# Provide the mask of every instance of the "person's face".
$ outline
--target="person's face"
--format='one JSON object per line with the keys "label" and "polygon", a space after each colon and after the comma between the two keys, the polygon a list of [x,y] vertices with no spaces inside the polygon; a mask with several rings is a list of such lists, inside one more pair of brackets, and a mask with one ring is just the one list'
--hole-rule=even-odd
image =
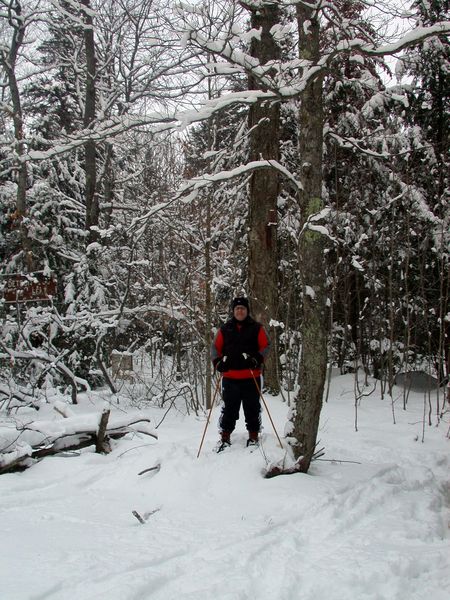
{"label": "person's face", "polygon": [[236,320],[241,321],[245,320],[248,314],[248,309],[244,306],[239,305],[234,308],[233,313],[234,316]]}

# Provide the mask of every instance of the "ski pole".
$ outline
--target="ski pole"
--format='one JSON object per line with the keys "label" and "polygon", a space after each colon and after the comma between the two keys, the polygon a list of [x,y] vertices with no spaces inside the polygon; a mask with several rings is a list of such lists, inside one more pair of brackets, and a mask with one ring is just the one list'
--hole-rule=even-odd
{"label": "ski pole", "polygon": [[198,451],[197,458],[199,458],[203,444],[206,433],[209,423],[212,412],[215,402],[217,394],[221,380],[221,378],[219,375],[217,382],[214,393],[210,408],[209,410],[207,419],[200,445]]}
{"label": "ski pole", "polygon": [[260,397],[263,403],[268,416],[281,448],[283,449],[283,446],[279,436],[276,429],[268,408],[257,381],[253,372],[254,371],[250,369],[253,378]]}

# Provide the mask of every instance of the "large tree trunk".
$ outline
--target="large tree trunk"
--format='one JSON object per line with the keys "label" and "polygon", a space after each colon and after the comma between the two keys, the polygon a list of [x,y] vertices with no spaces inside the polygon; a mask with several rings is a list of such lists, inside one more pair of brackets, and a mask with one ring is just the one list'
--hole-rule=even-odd
{"label": "large tree trunk", "polygon": [[212,276],[211,253],[211,199],[208,195],[206,199],[206,225],[205,260],[205,336],[204,340],[205,344],[205,363],[206,375],[205,379],[206,401],[206,409],[210,409],[212,401],[212,369],[210,356],[212,339],[212,295],[211,290]]}
{"label": "large tree trunk", "polygon": [[28,171],[27,164],[24,158],[26,151],[25,141],[23,129],[23,117],[20,97],[15,74],[12,69],[8,74],[9,84],[13,109],[14,113],[13,117],[15,137],[16,165],[16,182],[17,186],[16,201],[16,218],[20,225],[20,235],[22,248],[24,255],[25,263],[29,272],[34,271],[34,264],[31,239],[28,234],[28,229],[23,219],[27,214],[27,187]]}
{"label": "large tree trunk", "polygon": [[[95,46],[92,13],[90,5],[90,0],[81,0],[81,2],[86,8],[84,12],[84,36],[86,59],[86,83],[85,96],[84,127],[87,129],[91,127],[96,117],[96,91],[95,87],[96,67]],[[89,232],[88,239],[88,243],[97,240],[98,234],[91,229],[99,224],[99,205],[97,189],[96,143],[92,140],[88,140],[84,145],[85,151],[85,168],[86,186],[85,193],[86,211],[85,228]]]}
{"label": "large tree trunk", "polygon": [[[249,218],[249,292],[253,316],[265,325],[268,331],[271,319],[276,319],[278,311],[278,267],[277,244],[277,201],[279,190],[278,173],[270,169],[256,170],[252,175],[250,183]],[[249,118],[250,138],[250,160],[279,159],[279,105],[264,103],[255,105],[250,110]],[[251,11],[251,27],[261,30],[261,39],[252,39],[251,54],[263,64],[280,58],[280,51],[269,30],[279,22],[279,6],[275,4],[267,4]],[[278,394],[279,388],[276,364],[277,358],[273,351],[269,356],[265,366],[264,382],[267,389]],[[260,87],[253,77],[249,77],[249,89],[259,89]]]}
{"label": "large tree trunk", "polygon": [[[316,444],[317,435],[326,375],[327,353],[326,277],[324,255],[325,242],[323,235],[306,228],[301,235],[299,246],[299,259],[303,293],[302,313],[302,352],[300,364],[300,386],[292,419],[292,431],[294,455],[299,461],[300,470],[305,473],[309,468]],[[322,157],[323,135],[322,76],[318,75],[314,80],[309,82],[301,98],[301,106],[299,114],[299,149],[301,165],[301,181],[304,187],[299,196],[302,225],[304,226],[310,216],[319,212],[322,207]],[[300,4],[297,8],[297,13],[300,42],[300,57],[315,62],[319,59],[319,23],[309,5]],[[307,29],[302,26],[307,20],[311,23]]]}
{"label": "large tree trunk", "polygon": [[28,173],[27,164],[24,158],[26,151],[23,123],[23,115],[20,94],[15,70],[18,54],[24,40],[25,32],[25,26],[22,16],[21,5],[17,2],[13,2],[10,7],[13,18],[10,19],[10,24],[13,28],[13,35],[9,52],[1,51],[0,56],[1,63],[6,73],[13,111],[13,119],[15,142],[15,168],[17,189],[16,198],[16,219],[20,227],[21,242],[25,263],[29,271],[34,270],[34,264],[31,239],[29,237],[27,227],[24,222],[28,207],[26,194]]}

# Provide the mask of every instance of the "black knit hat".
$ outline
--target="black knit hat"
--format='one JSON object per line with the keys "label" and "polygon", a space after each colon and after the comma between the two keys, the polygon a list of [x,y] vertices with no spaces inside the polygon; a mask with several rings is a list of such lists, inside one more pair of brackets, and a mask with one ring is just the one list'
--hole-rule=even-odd
{"label": "black knit hat", "polygon": [[237,297],[233,299],[231,307],[233,312],[236,306],[241,306],[245,307],[249,312],[249,303],[247,298],[243,297]]}

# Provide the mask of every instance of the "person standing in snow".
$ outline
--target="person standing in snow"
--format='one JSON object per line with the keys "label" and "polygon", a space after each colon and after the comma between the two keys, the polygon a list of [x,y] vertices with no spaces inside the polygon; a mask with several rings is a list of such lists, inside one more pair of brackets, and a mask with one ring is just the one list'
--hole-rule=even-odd
{"label": "person standing in snow", "polygon": [[213,341],[211,349],[211,356],[215,369],[223,375],[222,384],[223,406],[219,421],[221,438],[218,448],[218,452],[231,445],[230,436],[234,429],[239,416],[240,408],[242,403],[248,435],[247,446],[258,444],[259,434],[261,426],[261,409],[260,400],[261,376],[264,359],[269,350],[269,340],[264,327],[250,316],[248,299],[244,297],[238,297],[233,299],[231,306],[232,316],[218,331]]}

